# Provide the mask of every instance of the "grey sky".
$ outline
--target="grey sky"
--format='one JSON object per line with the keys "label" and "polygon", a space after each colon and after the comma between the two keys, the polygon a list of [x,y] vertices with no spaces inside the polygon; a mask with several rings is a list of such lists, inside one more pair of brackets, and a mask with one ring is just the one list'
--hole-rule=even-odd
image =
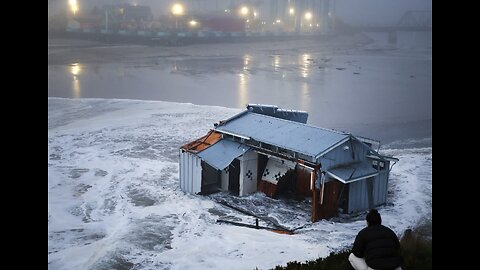
{"label": "grey sky", "polygon": [[347,23],[355,25],[395,25],[405,12],[411,10],[425,10],[432,11],[432,0],[336,0],[336,10],[337,16]]}
{"label": "grey sky", "polygon": [[[432,10],[432,0],[335,0],[330,3],[335,2],[335,9],[337,17],[349,24],[354,25],[395,25],[406,11],[413,10]],[[171,5],[176,2],[183,3],[188,9],[203,10],[222,10],[231,5],[237,5],[243,3],[254,3],[261,4],[264,9],[270,7],[270,1],[278,1],[285,4],[288,0],[261,0],[257,1],[249,0],[151,0],[77,0],[80,10],[86,9],[90,10],[93,6],[97,5],[121,3],[130,3],[150,6],[155,16],[169,13]],[[49,0],[49,17],[60,10],[68,8],[68,1],[64,0]]]}

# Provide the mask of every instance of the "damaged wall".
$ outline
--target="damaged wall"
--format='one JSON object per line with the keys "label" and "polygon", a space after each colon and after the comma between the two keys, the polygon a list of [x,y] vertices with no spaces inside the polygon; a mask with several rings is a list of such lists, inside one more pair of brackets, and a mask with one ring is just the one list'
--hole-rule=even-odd
{"label": "damaged wall", "polygon": [[237,159],[241,160],[240,161],[240,185],[239,196],[247,195],[253,193],[257,191],[257,172],[258,154],[253,151],[248,151]]}

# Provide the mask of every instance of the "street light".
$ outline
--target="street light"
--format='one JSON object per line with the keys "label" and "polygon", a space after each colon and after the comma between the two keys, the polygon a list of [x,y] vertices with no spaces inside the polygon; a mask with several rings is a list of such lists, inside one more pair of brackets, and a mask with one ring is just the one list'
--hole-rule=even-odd
{"label": "street light", "polygon": [[289,15],[292,16],[293,16],[294,23],[293,24],[293,28],[295,32],[296,30],[297,20],[297,16],[295,14],[295,9],[292,7],[290,7],[289,10]]}
{"label": "street light", "polygon": [[312,13],[310,12],[306,12],[304,16],[306,20],[310,21],[312,18]]}
{"label": "street light", "polygon": [[248,7],[244,6],[240,8],[240,14],[243,16],[247,16],[249,12],[249,11]]}
{"label": "street light", "polygon": [[173,15],[180,16],[178,15],[183,15],[184,11],[184,8],[182,4],[177,3],[173,5],[171,10],[173,14]]}
{"label": "street light", "polygon": [[245,32],[248,27],[249,19],[248,21],[249,8],[246,6],[242,6],[239,11],[240,16],[245,18]]}
{"label": "street light", "polygon": [[194,20],[191,20],[189,23],[192,28],[196,27],[198,23],[198,22]]}
{"label": "street light", "polygon": [[177,30],[178,26],[178,17],[184,14],[184,8],[182,4],[177,3],[173,5],[171,9],[172,14],[175,16],[175,27]]}
{"label": "street light", "polygon": [[312,18],[313,17],[311,12],[307,11],[304,15],[305,21],[306,19],[306,24],[309,24],[310,28],[312,26],[311,22]]}
{"label": "street light", "polygon": [[74,16],[75,16],[79,8],[78,9],[78,5],[77,0],[70,0],[68,1],[70,8],[70,9]]}

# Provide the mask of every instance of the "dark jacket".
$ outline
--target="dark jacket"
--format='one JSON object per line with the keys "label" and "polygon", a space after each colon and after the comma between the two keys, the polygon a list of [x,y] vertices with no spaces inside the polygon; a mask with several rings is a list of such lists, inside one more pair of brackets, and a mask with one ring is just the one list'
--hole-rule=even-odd
{"label": "dark jacket", "polygon": [[372,225],[361,230],[356,237],[353,245],[352,252],[356,257],[364,258],[368,266],[374,269],[385,270],[394,269],[401,266],[401,259],[399,253],[400,244],[397,235],[389,228],[382,225]]}

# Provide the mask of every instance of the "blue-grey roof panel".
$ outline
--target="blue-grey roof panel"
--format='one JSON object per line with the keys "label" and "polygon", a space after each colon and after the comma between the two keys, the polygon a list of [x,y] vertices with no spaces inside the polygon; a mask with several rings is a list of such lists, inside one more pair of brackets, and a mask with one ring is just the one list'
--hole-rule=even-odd
{"label": "blue-grey roof panel", "polygon": [[272,105],[254,104],[247,104],[247,110],[259,114],[266,115],[278,118],[302,123],[306,124],[308,117],[308,112],[303,111],[280,109],[276,106]]}
{"label": "blue-grey roof panel", "polygon": [[356,163],[341,167],[327,170],[327,173],[333,174],[335,176],[342,179],[346,183],[352,182],[358,179],[364,178],[376,175],[379,172],[371,166],[373,165],[369,162],[359,162],[361,163]]}
{"label": "blue-grey roof panel", "polygon": [[350,136],[344,133],[300,123],[259,114],[248,112],[240,116],[229,121],[222,125],[217,126],[215,129],[220,132],[232,133],[238,135],[254,139],[258,141],[287,149],[314,157],[328,149],[332,146]]}
{"label": "blue-grey roof panel", "polygon": [[234,159],[243,154],[251,148],[237,142],[232,141],[228,140],[221,140],[197,154],[201,159],[209,164],[213,167],[219,170],[222,170],[228,166],[232,161]]}

